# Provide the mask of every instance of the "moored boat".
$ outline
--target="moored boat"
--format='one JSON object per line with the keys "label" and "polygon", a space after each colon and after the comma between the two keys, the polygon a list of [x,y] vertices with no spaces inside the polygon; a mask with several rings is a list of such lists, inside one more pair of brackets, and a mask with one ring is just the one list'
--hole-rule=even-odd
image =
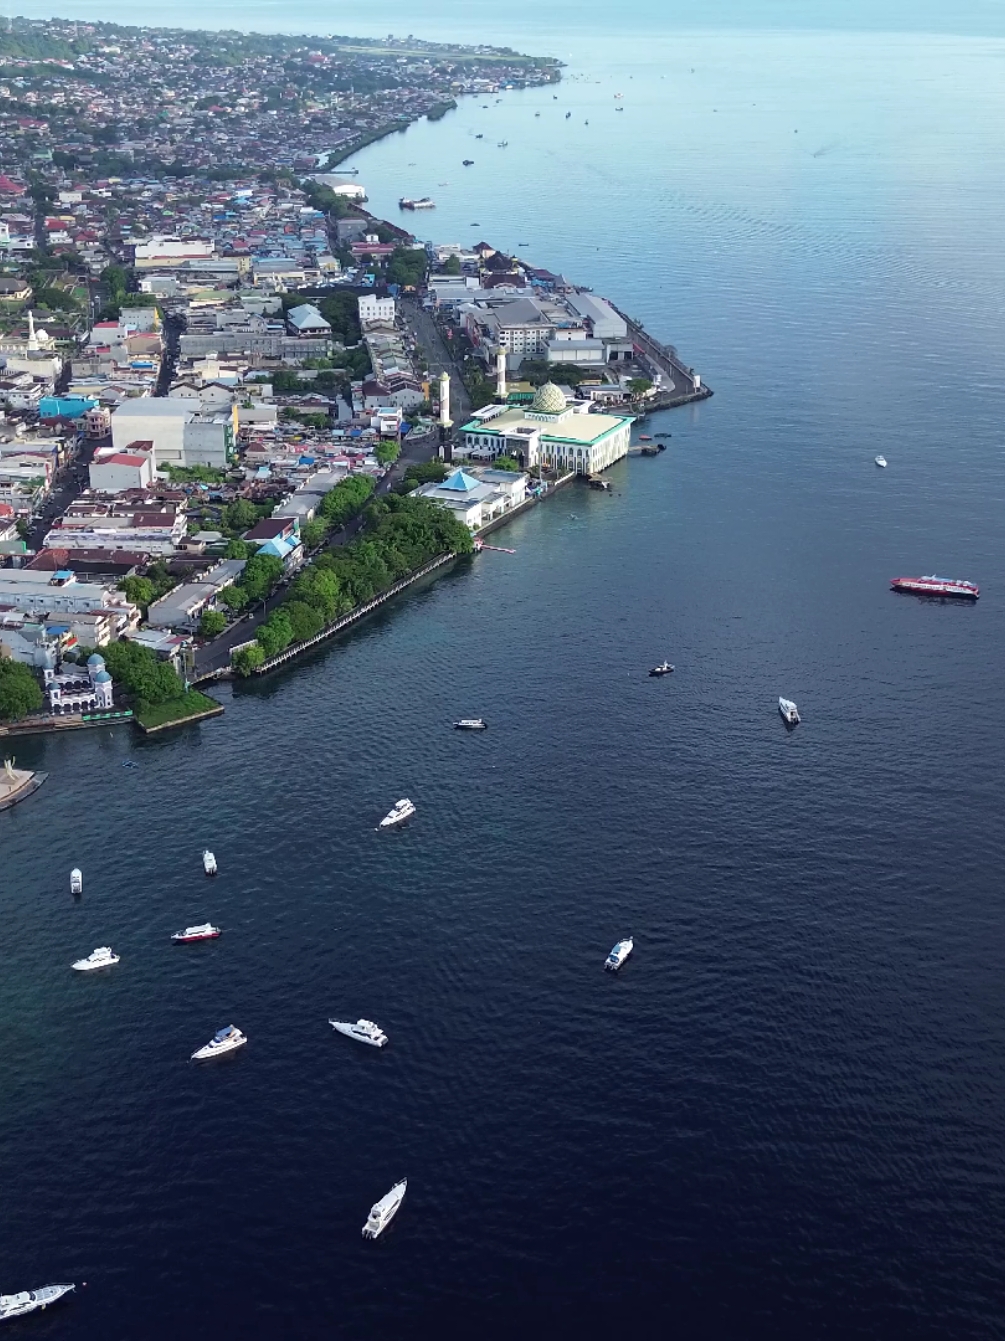
{"label": "moored boat", "polygon": [[217,938],[221,935],[221,929],[207,922],[208,923],[191,926],[171,936],[172,943],[181,944]]}
{"label": "moored boat", "polygon": [[969,600],[976,601],[979,596],[979,587],[975,584],[967,581],[945,578],[931,575],[919,577],[900,577],[891,579],[891,589],[897,591],[918,595]]}
{"label": "moored boat", "polygon": [[91,971],[115,965],[120,961],[120,956],[114,953],[110,947],[104,946],[97,948],[88,956],[72,963],[72,969],[79,971]]}
{"label": "moored boat", "polygon": [[74,868],[70,874],[70,886],[71,894],[79,896],[82,892],[82,871],[78,868]]}
{"label": "moored boat", "polygon": [[218,870],[217,862],[215,856],[209,849],[203,851],[203,864],[205,873],[210,876],[216,875]]}
{"label": "moored boat", "polygon": [[883,455],[877,455],[875,458],[875,463],[877,467],[886,468],[888,463]]}
{"label": "moored boat", "polygon": [[394,1185],[391,1190],[372,1207],[367,1220],[362,1230],[362,1236],[375,1240],[386,1228],[398,1211],[405,1195],[408,1180],[404,1179]]}
{"label": "moored boat", "polygon": [[797,706],[793,701],[780,697],[778,701],[779,712],[788,725],[798,725],[801,719],[798,712]]}
{"label": "moored boat", "polygon": [[75,1289],[75,1283],[48,1285],[35,1290],[0,1296],[0,1320],[18,1317],[47,1307]]}
{"label": "moored boat", "polygon": [[487,724],[483,718],[472,718],[470,719],[461,719],[453,723],[455,729],[459,730],[478,731],[482,731],[487,729]]}
{"label": "moored boat", "polygon": [[361,1018],[354,1023],[350,1022],[343,1022],[330,1019],[329,1022],[335,1031],[355,1040],[375,1047],[382,1048],[388,1043],[388,1037],[374,1022]]}
{"label": "moored boat", "polygon": [[662,677],[675,671],[675,666],[664,659],[664,662],[651,668],[648,673],[650,677]]}
{"label": "moored boat", "polygon": [[430,197],[424,197],[415,199],[403,197],[398,200],[399,208],[411,210],[422,210],[435,208],[435,203]]}
{"label": "moored boat", "polygon": [[401,798],[380,822],[379,829],[389,828],[404,822],[415,813],[416,807],[408,798]]}
{"label": "moored boat", "polygon": [[231,1052],[247,1043],[247,1037],[232,1024],[217,1031],[212,1040],[192,1054],[191,1060],[203,1060],[213,1058]]}
{"label": "moored boat", "polygon": [[633,938],[628,937],[616,943],[605,960],[604,968],[609,971],[618,971],[634,949]]}

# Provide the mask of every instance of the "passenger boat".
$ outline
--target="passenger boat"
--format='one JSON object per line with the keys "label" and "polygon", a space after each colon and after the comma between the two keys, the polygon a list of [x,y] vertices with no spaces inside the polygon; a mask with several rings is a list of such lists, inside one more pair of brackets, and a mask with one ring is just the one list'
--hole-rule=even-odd
{"label": "passenger boat", "polygon": [[619,941],[612,949],[606,959],[604,967],[609,971],[618,971],[623,964],[633,951],[633,939],[629,937]]}
{"label": "passenger boat", "polygon": [[232,1024],[218,1031],[210,1042],[192,1054],[191,1060],[203,1060],[213,1058],[233,1051],[247,1043],[247,1037]]}
{"label": "passenger boat", "polygon": [[399,199],[399,208],[411,210],[422,210],[435,208],[435,203],[430,197],[424,197],[416,199],[408,198],[403,197]]}
{"label": "passenger boat", "polygon": [[70,890],[72,895],[80,895],[82,892],[82,871],[78,868],[73,868],[70,874]]}
{"label": "passenger boat", "polygon": [[487,729],[487,723],[481,718],[474,718],[472,719],[460,719],[453,724],[455,729],[459,730],[482,731]]}
{"label": "passenger boat", "polygon": [[394,1185],[388,1193],[373,1205],[362,1231],[363,1236],[375,1240],[386,1228],[398,1211],[405,1195],[408,1180],[404,1179]]}
{"label": "passenger boat", "polygon": [[416,807],[408,798],[401,798],[380,822],[379,829],[392,827],[405,821],[415,813]]}
{"label": "passenger boat", "polygon": [[218,868],[215,856],[209,849],[203,851],[203,864],[205,873],[209,876],[213,876],[217,874]]}
{"label": "passenger boat", "polygon": [[886,468],[887,466],[887,462],[884,456],[880,455],[875,456],[875,463],[877,467]]}
{"label": "passenger boat", "polygon": [[120,957],[112,951],[110,947],[97,947],[90,955],[72,963],[72,969],[79,971],[90,971],[111,966],[120,962]]}
{"label": "passenger boat", "polygon": [[778,704],[780,713],[788,725],[797,725],[801,720],[797,709],[797,705],[792,701],[779,697]]}
{"label": "passenger boat", "polygon": [[649,674],[650,677],[661,677],[674,672],[676,666],[666,661],[650,669]]}
{"label": "passenger boat", "polygon": [[962,599],[976,601],[980,595],[978,586],[970,582],[939,577],[933,575],[920,577],[899,577],[891,580],[891,590],[926,596]]}
{"label": "passenger boat", "polygon": [[334,1030],[357,1041],[376,1047],[381,1048],[387,1044],[388,1038],[384,1032],[373,1022],[362,1018],[354,1023],[328,1020]]}
{"label": "passenger boat", "polygon": [[182,944],[218,938],[221,934],[221,929],[208,923],[188,927],[172,936],[171,941],[176,944]]}
{"label": "passenger boat", "polygon": [[62,1284],[48,1285],[35,1290],[0,1296],[0,1320],[22,1316],[37,1310],[43,1310],[76,1288],[74,1284]]}

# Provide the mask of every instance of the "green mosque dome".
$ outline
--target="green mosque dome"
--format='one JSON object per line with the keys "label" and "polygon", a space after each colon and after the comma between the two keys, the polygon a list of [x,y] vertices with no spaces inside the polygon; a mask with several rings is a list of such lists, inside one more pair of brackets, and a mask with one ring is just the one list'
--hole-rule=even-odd
{"label": "green mosque dome", "polygon": [[551,382],[546,382],[538,388],[534,396],[531,408],[533,412],[556,415],[564,412],[567,408],[565,396],[558,386]]}

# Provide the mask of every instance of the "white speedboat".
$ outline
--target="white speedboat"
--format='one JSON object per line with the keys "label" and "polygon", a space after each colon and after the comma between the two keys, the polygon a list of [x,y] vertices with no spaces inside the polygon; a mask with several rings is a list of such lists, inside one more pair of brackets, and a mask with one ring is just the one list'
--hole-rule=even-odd
{"label": "white speedboat", "polygon": [[222,930],[208,923],[188,927],[181,931],[171,936],[172,943],[181,944],[217,938],[221,935]]}
{"label": "white speedboat", "polygon": [[875,458],[875,464],[879,467],[883,468],[887,467],[887,462],[884,456],[878,454]]}
{"label": "white speedboat", "polygon": [[203,1060],[219,1056],[231,1052],[244,1045],[247,1041],[246,1036],[232,1024],[219,1030],[210,1042],[192,1054],[192,1060]]}
{"label": "white speedboat", "polygon": [[650,669],[649,674],[650,677],[662,677],[675,671],[674,665],[665,660],[664,662]]}
{"label": "white speedboat", "polygon": [[203,851],[203,864],[205,873],[210,876],[216,875],[218,869],[215,855],[208,849]]}
{"label": "white speedboat", "polygon": [[82,892],[82,871],[78,868],[73,868],[70,874],[70,886],[71,894],[79,896]]}
{"label": "white speedboat", "polygon": [[470,719],[460,719],[454,723],[454,728],[459,730],[482,731],[487,729],[487,723],[481,718],[472,718]]}
{"label": "white speedboat", "polygon": [[363,1043],[380,1048],[385,1046],[389,1040],[386,1035],[374,1022],[364,1019],[360,1019],[354,1023],[329,1020],[330,1025],[338,1032]]}
{"label": "white speedboat", "polygon": [[75,1290],[75,1284],[58,1284],[45,1286],[33,1291],[24,1291],[16,1294],[0,1295],[0,1320],[18,1317],[40,1309],[44,1309],[68,1293]]}
{"label": "white speedboat", "polygon": [[392,827],[405,821],[415,813],[416,807],[408,798],[401,798],[381,821],[379,827],[382,829]]}
{"label": "white speedboat", "polygon": [[120,957],[112,951],[110,947],[97,947],[89,956],[74,962],[72,968],[79,971],[90,971],[111,966],[120,962]]}
{"label": "white speedboat", "polygon": [[789,725],[797,725],[801,721],[797,706],[793,701],[780,697],[778,701],[779,711],[785,721]]}
{"label": "white speedboat", "polygon": [[617,971],[633,951],[633,939],[629,936],[615,944],[605,961],[605,969],[612,971]]}
{"label": "white speedboat", "polygon": [[372,1207],[362,1233],[364,1237],[375,1239],[381,1234],[396,1214],[403,1200],[408,1180],[404,1179],[393,1186],[391,1190]]}

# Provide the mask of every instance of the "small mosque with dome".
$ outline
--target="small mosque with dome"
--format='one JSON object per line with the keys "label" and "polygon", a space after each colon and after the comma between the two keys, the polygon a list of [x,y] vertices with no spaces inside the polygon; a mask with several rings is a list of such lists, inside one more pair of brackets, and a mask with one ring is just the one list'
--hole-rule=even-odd
{"label": "small mosque with dome", "polygon": [[58,672],[48,668],[43,671],[44,687],[51,712],[57,715],[107,711],[113,709],[113,682],[100,653],[93,653],[88,659],[85,667],[76,667]]}
{"label": "small mosque with dome", "polygon": [[481,410],[460,428],[458,455],[489,462],[501,456],[513,456],[528,472],[542,466],[562,473],[595,474],[627,455],[633,416],[590,413],[590,402],[572,400],[554,383],[548,381],[538,388],[529,407],[510,407],[506,402],[504,369],[500,369],[499,400]]}

